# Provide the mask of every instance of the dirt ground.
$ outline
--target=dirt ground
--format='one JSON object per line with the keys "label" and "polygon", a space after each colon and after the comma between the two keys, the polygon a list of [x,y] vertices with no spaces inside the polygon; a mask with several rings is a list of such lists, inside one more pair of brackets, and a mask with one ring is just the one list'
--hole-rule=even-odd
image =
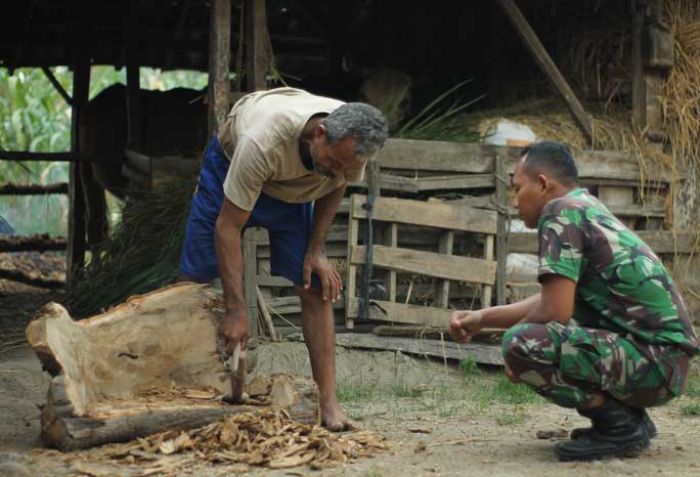
{"label": "dirt ground", "polygon": [[[276,470],[251,468],[241,475],[300,476],[357,476],[372,477],[395,476],[577,476],[626,475],[645,476],[658,475],[697,476],[700,472],[700,417],[685,415],[683,410],[692,405],[700,405],[700,397],[683,397],[670,405],[651,412],[659,428],[659,435],[641,458],[587,463],[559,463],[551,452],[556,439],[537,439],[536,431],[551,431],[558,435],[586,422],[573,412],[546,403],[536,396],[506,382],[499,370],[485,370],[472,367],[461,371],[455,364],[435,362],[391,352],[370,352],[338,348],[338,393],[348,413],[366,429],[374,430],[388,439],[391,449],[372,458],[359,459],[333,468],[317,471],[304,467]],[[66,454],[42,449],[38,440],[38,405],[44,402],[48,381],[32,351],[26,348],[15,348],[0,355],[0,476],[118,476],[145,475],[143,467],[122,465],[106,460],[95,462],[88,451]],[[267,373],[283,371],[303,375],[311,373],[303,343],[287,342],[262,345],[256,372]],[[233,474],[231,466],[203,464],[168,475],[222,476]]]}

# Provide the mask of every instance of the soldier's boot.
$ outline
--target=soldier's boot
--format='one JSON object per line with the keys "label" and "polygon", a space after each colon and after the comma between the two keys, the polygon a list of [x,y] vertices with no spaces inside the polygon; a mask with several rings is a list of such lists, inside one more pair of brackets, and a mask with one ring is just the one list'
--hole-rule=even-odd
{"label": "soldier's boot", "polygon": [[[647,412],[644,408],[633,408],[638,412],[642,414],[642,417],[644,425],[645,426],[650,439],[655,438],[658,434],[658,432],[655,424]],[[570,433],[570,440],[576,440],[585,436],[590,436],[591,432],[593,431],[593,427],[588,427],[586,428],[577,428],[573,429]]]}
{"label": "soldier's boot", "polygon": [[613,457],[636,457],[649,446],[649,436],[643,419],[643,415],[633,408],[628,407],[613,399],[609,399],[601,406],[592,410],[578,411],[584,416],[592,420],[592,431],[576,439],[558,443],[555,447],[555,453],[561,461],[587,461]]}

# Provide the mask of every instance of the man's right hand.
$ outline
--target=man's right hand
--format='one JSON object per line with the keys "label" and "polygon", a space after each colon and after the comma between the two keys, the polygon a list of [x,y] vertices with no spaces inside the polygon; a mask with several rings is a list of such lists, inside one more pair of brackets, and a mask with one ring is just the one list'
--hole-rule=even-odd
{"label": "man's right hand", "polygon": [[249,320],[247,311],[227,311],[224,316],[220,324],[220,332],[224,340],[226,351],[229,355],[232,355],[237,344],[240,343],[242,350],[246,348],[249,337]]}
{"label": "man's right hand", "polygon": [[454,312],[449,323],[449,332],[455,341],[464,343],[469,341],[471,337],[479,332],[482,328],[482,321],[483,313],[479,310],[463,310]]}

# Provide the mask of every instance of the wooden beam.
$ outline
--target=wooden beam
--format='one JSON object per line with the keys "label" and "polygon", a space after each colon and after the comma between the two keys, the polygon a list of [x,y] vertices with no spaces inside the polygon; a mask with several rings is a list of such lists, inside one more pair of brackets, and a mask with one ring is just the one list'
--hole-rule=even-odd
{"label": "wooden beam", "polygon": [[140,84],[139,35],[139,30],[138,25],[139,21],[138,8],[138,4],[136,0],[130,0],[128,4],[128,12],[125,18],[124,33],[124,46],[125,52],[127,93],[126,98],[127,122],[127,147],[134,149],[138,149],[142,143],[142,119],[140,95]]}
{"label": "wooden beam", "polygon": [[[675,253],[686,254],[690,253],[692,249],[692,238],[690,234],[686,232],[660,231],[634,231],[656,254],[671,254]],[[525,253],[538,254],[538,241],[536,233],[531,233],[519,232],[517,233],[511,233],[508,237],[508,241],[510,252],[517,253]]]}
{"label": "wooden beam", "polygon": [[509,176],[505,169],[505,158],[501,155],[497,155],[494,160],[495,166],[495,196],[498,216],[496,240],[496,257],[497,261],[496,280],[495,286],[496,290],[496,305],[504,305],[506,302],[506,266],[508,253],[508,248],[506,228],[506,222],[508,219],[508,211],[509,201],[507,189],[510,185]]}
{"label": "wooden beam", "polygon": [[336,336],[336,345],[351,348],[376,350],[395,351],[423,357],[429,356],[434,358],[459,360],[470,359],[478,363],[492,365],[503,365],[503,359],[501,354],[500,345],[491,345],[476,343],[462,344],[444,340],[428,339],[420,339],[378,336],[370,334],[346,333],[341,333]]}
{"label": "wooden beam", "polygon": [[90,159],[84,158],[77,152],[60,152],[46,153],[23,151],[10,151],[0,150],[0,160],[17,161],[26,161],[30,162],[39,161],[62,162],[76,162]]}
{"label": "wooden beam", "polygon": [[[81,116],[88,101],[90,80],[90,58],[87,49],[89,42],[90,35],[85,35],[86,26],[81,21],[86,21],[88,6],[83,0],[76,0],[74,7],[83,13],[78,15],[73,26],[73,40],[76,48],[73,66],[73,91],[71,113],[71,153],[78,155],[80,148],[80,142],[79,125]],[[84,266],[86,241],[85,210],[85,197],[80,176],[80,167],[78,163],[71,161],[69,169],[69,206],[68,229],[67,258],[67,285],[72,285],[76,278],[76,273]]]}
{"label": "wooden beam", "polygon": [[219,125],[223,123],[229,111],[229,95],[231,88],[229,77],[231,60],[231,0],[211,0],[210,5],[209,63],[208,105],[209,113],[208,118],[209,136],[218,131]]}
{"label": "wooden beam", "polygon": [[72,99],[63,86],[62,86],[48,66],[44,66],[41,68],[47,78],[54,87],[59,94],[66,102],[70,107],[72,104]]}
{"label": "wooden beam", "polygon": [[65,282],[61,280],[49,279],[44,278],[35,272],[25,272],[17,270],[8,270],[0,269],[0,279],[13,281],[37,287],[53,289],[64,287]]}
{"label": "wooden beam", "polygon": [[22,236],[8,235],[0,235],[0,253],[8,252],[35,251],[41,252],[46,251],[55,251],[66,250],[66,239],[61,237],[57,238],[52,238],[45,234],[44,235]]}
{"label": "wooden beam", "polygon": [[247,87],[248,91],[252,91],[263,90],[267,88],[267,75],[269,63],[268,50],[269,39],[268,36],[265,0],[244,0],[245,4],[244,9],[244,13],[246,17],[245,30],[247,61],[246,60]]}
{"label": "wooden beam", "polygon": [[[397,323],[414,324],[443,329],[447,329],[449,321],[454,310],[433,307],[399,303],[380,300],[371,300],[369,308],[369,318],[375,320],[396,322]],[[347,310],[348,316],[355,317],[359,316],[359,308],[360,300],[356,297],[348,297],[347,302]]]}
{"label": "wooden beam", "polygon": [[514,0],[498,0],[499,4],[506,14],[535,60],[550,81],[565,101],[568,107],[585,136],[589,144],[592,143],[593,133],[591,118],[586,112],[571,88],[529,24]]}
{"label": "wooden beam", "polygon": [[[447,280],[462,281],[484,284],[491,284],[495,283],[496,261],[443,254],[432,252],[426,252],[403,248],[398,248],[374,244],[373,249],[373,262],[375,266],[392,270],[398,272],[424,275]],[[363,265],[366,261],[367,247],[363,245],[351,247],[350,263],[354,265]]]}
{"label": "wooden beam", "polygon": [[383,169],[397,169],[435,171],[451,171],[455,173],[463,173],[482,174],[492,172],[492,161],[497,146],[440,141],[397,139],[392,138],[387,140],[375,157]]}
{"label": "wooden beam", "polygon": [[39,184],[18,184],[8,183],[0,185],[0,195],[37,195],[60,194],[68,194],[68,183],[57,183],[45,185]]}
{"label": "wooden beam", "polygon": [[[495,212],[446,203],[417,201],[413,200],[379,197],[374,204],[373,219],[379,221],[395,222],[429,227],[433,227],[479,233],[495,234],[497,217]],[[358,219],[366,219],[367,213],[362,206],[366,201],[366,196],[354,194],[353,199],[356,206],[352,208],[353,218]]]}

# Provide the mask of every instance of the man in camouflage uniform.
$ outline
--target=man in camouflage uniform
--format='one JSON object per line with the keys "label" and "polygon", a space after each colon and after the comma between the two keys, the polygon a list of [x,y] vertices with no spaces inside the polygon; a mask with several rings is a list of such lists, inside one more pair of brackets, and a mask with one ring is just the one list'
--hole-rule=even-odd
{"label": "man in camouflage uniform", "polygon": [[524,383],[559,406],[573,408],[592,421],[592,427],[573,430],[570,440],[556,444],[555,451],[560,460],[588,460],[614,456],[635,456],[646,448],[657,430],[644,408],[663,404],[680,395],[684,388],[690,358],[700,352],[700,347],[683,302],[670,276],[660,260],[640,238],[626,227],[599,201],[578,185],[577,169],[568,148],[558,143],[542,142],[526,147],[515,169],[513,180],[517,207],[527,227],[538,229],[539,249],[538,279],[542,286],[540,293],[517,303],[480,310],[455,312],[450,323],[450,331],[457,340],[466,341],[483,327],[509,328],[502,342],[507,374],[512,381]]}

